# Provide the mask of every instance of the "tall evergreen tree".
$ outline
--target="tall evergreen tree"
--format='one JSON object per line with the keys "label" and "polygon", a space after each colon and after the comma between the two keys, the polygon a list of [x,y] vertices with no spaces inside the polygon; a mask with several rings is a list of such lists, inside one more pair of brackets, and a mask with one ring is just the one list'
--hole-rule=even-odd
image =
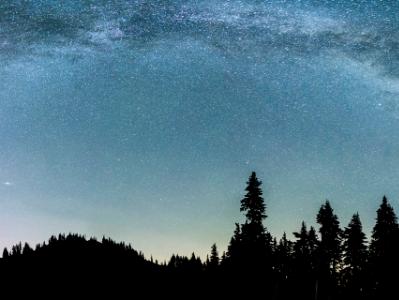
{"label": "tall evergreen tree", "polygon": [[338,218],[334,213],[329,201],[327,200],[321,207],[317,215],[317,223],[321,225],[319,231],[321,237],[319,247],[319,275],[320,279],[319,284],[319,293],[318,298],[323,299],[327,297],[327,295],[334,295],[337,291],[338,277],[338,273],[341,262],[342,254],[341,242],[342,238],[342,232],[340,228]]}
{"label": "tall evergreen tree", "polygon": [[399,251],[399,230],[397,218],[393,208],[389,203],[385,195],[377,212],[377,216],[376,223],[373,229],[371,242],[370,245],[370,273],[373,278],[372,284],[374,292],[378,298],[384,298],[393,292],[397,293],[396,287],[397,285],[396,279],[399,268],[399,259],[398,255]]}
{"label": "tall evergreen tree", "polygon": [[220,261],[218,252],[216,244],[214,243],[211,248],[211,254],[209,263],[209,267],[212,269],[216,269],[219,265]]}
{"label": "tall evergreen tree", "polygon": [[280,279],[285,280],[288,278],[290,270],[289,269],[291,265],[292,249],[293,249],[292,244],[292,242],[287,239],[285,231],[282,237],[279,242],[276,249],[274,257],[275,269]]}
{"label": "tall evergreen tree", "polygon": [[303,221],[301,225],[301,228],[299,232],[294,232],[293,234],[296,239],[297,239],[295,243],[294,244],[294,253],[296,257],[308,256],[309,255],[308,242],[308,234],[307,230],[306,223]]}
{"label": "tall evergreen tree", "polygon": [[317,218],[317,223],[321,225],[319,230],[321,238],[320,243],[320,247],[321,253],[324,259],[326,264],[331,272],[336,272],[341,261],[341,250],[342,231],[339,226],[338,217],[334,213],[329,201],[327,200],[321,207],[318,213]]}
{"label": "tall evergreen tree", "polygon": [[311,226],[308,233],[308,246],[310,254],[313,255],[314,260],[316,258],[314,257],[317,253],[319,245],[319,242],[315,228],[312,226]]}
{"label": "tall evergreen tree", "polygon": [[225,262],[226,258],[226,253],[224,250],[220,259],[220,264],[223,264]]}
{"label": "tall evergreen tree", "polygon": [[265,213],[266,208],[263,197],[262,198],[263,193],[260,187],[262,183],[257,177],[255,172],[252,173],[248,180],[246,190],[247,192],[245,196],[241,201],[241,206],[240,211],[244,212],[248,223],[253,224],[253,223],[262,224],[263,219],[267,217]]}
{"label": "tall evergreen tree", "polygon": [[[240,211],[244,212],[246,219],[244,224],[240,225],[236,224],[236,229],[228,247],[226,262],[227,267],[231,284],[244,286],[246,285],[253,287],[246,290],[248,296],[266,292],[264,285],[266,281],[271,289],[275,283],[272,280],[272,265],[271,236],[263,225],[263,221],[266,217],[266,208],[261,187],[262,182],[257,177],[253,171],[247,182],[246,193],[244,197],[241,201]],[[245,272],[245,277],[239,276]]]}
{"label": "tall evergreen tree", "polygon": [[292,242],[287,239],[285,231],[282,237],[277,244],[274,251],[273,256],[273,275],[275,283],[275,293],[278,299],[283,299],[289,298],[291,291],[289,287],[291,279],[292,271]]}
{"label": "tall evergreen tree", "polygon": [[345,229],[343,235],[344,239],[343,243],[344,259],[345,269],[351,272],[357,272],[364,268],[367,255],[366,236],[362,229],[362,226],[358,212],[352,216],[351,221]]}
{"label": "tall evergreen tree", "polygon": [[255,172],[252,173],[247,182],[246,194],[241,201],[241,206],[240,210],[245,213],[246,218],[246,222],[242,225],[241,230],[242,249],[245,261],[247,266],[258,268],[261,266],[265,267],[265,265],[270,258],[271,252],[270,241],[271,243],[271,236],[267,233],[262,221],[266,218],[265,211],[266,207],[264,202],[262,189],[260,187],[262,183],[257,177]]}
{"label": "tall evergreen tree", "polygon": [[316,284],[316,274],[318,242],[316,231],[312,226],[308,232],[305,222],[302,222],[300,231],[293,233],[296,239],[293,246],[293,265],[292,269],[293,275],[293,295],[299,299],[314,299]]}
{"label": "tall evergreen tree", "polygon": [[2,258],[8,258],[9,257],[9,253],[7,248],[4,248],[2,256]]}
{"label": "tall evergreen tree", "polygon": [[344,258],[343,260],[344,264],[343,275],[343,282],[348,298],[360,298],[363,294],[365,282],[364,277],[366,264],[367,254],[366,237],[362,229],[360,218],[358,212],[352,216],[352,219],[344,231],[343,238],[344,236],[343,245]]}
{"label": "tall evergreen tree", "polygon": [[388,202],[386,196],[384,196],[381,204],[377,212],[377,216],[376,223],[373,229],[372,238],[370,248],[372,255],[377,258],[384,258],[386,255],[391,253],[393,249],[392,246],[398,232],[398,223],[396,215],[392,206]]}
{"label": "tall evergreen tree", "polygon": [[227,251],[226,256],[226,263],[231,264],[238,264],[241,258],[241,246],[242,242],[241,233],[241,228],[239,223],[235,223],[235,230],[233,236],[230,241]]}

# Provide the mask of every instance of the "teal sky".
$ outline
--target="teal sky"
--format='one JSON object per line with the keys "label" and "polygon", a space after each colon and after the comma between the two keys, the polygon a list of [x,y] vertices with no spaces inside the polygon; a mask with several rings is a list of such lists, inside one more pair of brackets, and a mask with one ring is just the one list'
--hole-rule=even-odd
{"label": "teal sky", "polygon": [[352,214],[358,210],[368,235],[374,223],[375,211],[385,193],[395,208],[399,209],[399,8],[398,1],[160,1],[128,0],[104,1],[40,1],[4,0],[0,5],[0,247],[9,246],[21,240],[36,244],[59,232],[78,232],[99,237],[103,235],[129,242],[137,249],[162,260],[174,253],[189,254],[194,251],[204,257],[215,241],[224,251],[234,229],[234,223],[242,220],[239,205],[249,173],[254,169],[263,181],[268,217],[264,225],[278,238],[285,231],[290,234],[298,229],[302,220],[314,226],[317,210],[325,199],[330,200],[343,225],[347,224]]}

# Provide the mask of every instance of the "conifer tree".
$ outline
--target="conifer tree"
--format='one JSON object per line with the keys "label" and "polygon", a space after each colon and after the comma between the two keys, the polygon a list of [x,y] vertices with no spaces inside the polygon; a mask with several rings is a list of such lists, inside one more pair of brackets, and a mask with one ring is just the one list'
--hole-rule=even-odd
{"label": "conifer tree", "polygon": [[365,271],[367,255],[366,236],[362,230],[362,226],[358,212],[352,216],[352,219],[344,231],[343,249],[344,255],[343,281],[346,291],[347,296],[353,298],[360,298],[362,293],[364,284],[365,284],[363,276]]}
{"label": "conifer tree", "polygon": [[243,256],[246,266],[252,268],[260,268],[262,265],[265,269],[271,254],[271,236],[267,233],[262,221],[267,217],[265,211],[266,207],[264,202],[262,189],[260,187],[262,183],[257,177],[255,172],[252,173],[247,182],[246,193],[244,197],[241,201],[241,206],[240,210],[246,215],[246,221],[241,228],[241,236]]}
{"label": "conifer tree", "polygon": [[263,197],[262,198],[263,193],[260,187],[262,183],[257,177],[255,172],[252,173],[248,180],[246,190],[247,192],[245,196],[241,201],[241,206],[240,211],[244,212],[248,223],[253,224],[253,223],[262,224],[263,219],[267,217],[265,213],[266,208]]}
{"label": "conifer tree", "polygon": [[398,255],[399,247],[399,230],[397,218],[393,208],[389,203],[385,195],[377,212],[377,216],[376,223],[373,229],[371,242],[370,245],[370,276],[373,278],[372,281],[373,288],[377,298],[382,298],[386,297],[391,293],[396,291],[397,281],[396,283],[397,274],[399,267],[399,259]]}
{"label": "conifer tree", "polygon": [[293,260],[292,265],[293,279],[293,283],[295,294],[293,295],[299,299],[314,299],[317,280],[316,279],[316,268],[318,260],[317,252],[318,248],[318,241],[316,231],[312,226],[308,232],[305,222],[302,222],[300,231],[293,233],[296,240],[293,246]]}
{"label": "conifer tree", "polygon": [[7,248],[4,248],[2,256],[2,258],[8,258],[9,257],[9,253]]}
{"label": "conifer tree", "polygon": [[235,264],[237,264],[241,257],[241,243],[242,245],[241,236],[241,228],[239,224],[235,222],[235,230],[233,235],[228,246],[227,252],[226,254],[227,262]]}
{"label": "conifer tree", "polygon": [[312,226],[311,226],[308,233],[308,243],[309,253],[315,258],[316,255],[318,250],[319,244],[319,242],[315,228]]}
{"label": "conifer tree", "polygon": [[396,215],[392,207],[388,202],[386,196],[384,196],[381,204],[377,212],[377,216],[376,223],[373,229],[372,238],[370,248],[371,254],[376,258],[383,259],[393,251],[393,242],[396,238],[398,231],[398,224]]}
{"label": "conifer tree", "polygon": [[338,278],[342,255],[342,247],[341,243],[342,239],[342,232],[339,226],[338,218],[334,213],[329,201],[327,200],[321,207],[317,216],[317,223],[321,225],[319,230],[321,238],[319,245],[319,264],[318,269],[319,273],[318,292],[319,293],[318,297],[322,299],[330,295],[336,294],[338,286]]}
{"label": "conifer tree", "polygon": [[320,245],[321,255],[325,261],[325,265],[329,267],[329,271],[333,273],[337,271],[341,260],[341,246],[342,232],[339,225],[338,217],[334,213],[329,201],[327,200],[321,207],[318,213],[317,217],[317,221],[320,225],[319,231],[321,236]]}
{"label": "conifer tree", "polygon": [[211,248],[211,254],[209,264],[210,268],[215,269],[219,266],[220,261],[218,252],[216,244],[213,244]]}
{"label": "conifer tree", "polygon": [[293,233],[294,237],[298,240],[294,243],[294,252],[296,257],[299,257],[308,256],[308,234],[307,230],[306,223],[303,221],[301,225],[301,228],[299,232],[295,232]]}
{"label": "conifer tree", "polygon": [[284,280],[288,278],[289,273],[289,269],[291,264],[292,250],[292,242],[287,239],[285,231],[282,237],[278,243],[274,258],[275,258],[275,269],[279,275],[280,278]]}

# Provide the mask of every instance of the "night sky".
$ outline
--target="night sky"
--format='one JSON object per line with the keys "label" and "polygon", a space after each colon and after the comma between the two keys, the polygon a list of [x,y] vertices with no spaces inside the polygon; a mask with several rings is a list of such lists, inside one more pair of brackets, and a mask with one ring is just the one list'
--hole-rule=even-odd
{"label": "night sky", "polygon": [[344,227],[352,214],[358,210],[368,235],[374,223],[375,213],[383,195],[387,195],[396,210],[399,206],[399,2],[386,0],[318,1],[149,1],[142,0],[88,1],[1,0],[0,5],[0,247],[9,246],[21,240],[36,244],[59,232],[75,232],[131,242],[133,247],[162,260],[177,252],[188,255],[193,251],[204,257],[214,242],[224,251],[234,229],[234,223],[242,220],[238,204],[244,193],[245,183],[252,169],[262,178],[268,217],[264,224],[277,238],[285,231],[289,234],[298,229],[302,220],[314,226],[316,213],[324,200],[329,198]]}

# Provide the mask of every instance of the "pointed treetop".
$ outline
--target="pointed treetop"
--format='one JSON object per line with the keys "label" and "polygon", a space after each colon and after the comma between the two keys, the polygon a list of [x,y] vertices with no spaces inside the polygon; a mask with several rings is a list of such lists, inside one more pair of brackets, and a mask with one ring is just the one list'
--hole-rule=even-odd
{"label": "pointed treetop", "polygon": [[388,203],[388,201],[386,195],[384,195],[382,201],[382,205],[387,205]]}
{"label": "pointed treetop", "polygon": [[266,208],[263,197],[262,198],[263,193],[260,187],[262,183],[257,177],[255,172],[252,173],[247,182],[247,186],[245,190],[247,191],[246,195],[241,201],[241,206],[240,211],[245,212],[248,223],[262,223],[262,220],[266,218],[265,210]]}

